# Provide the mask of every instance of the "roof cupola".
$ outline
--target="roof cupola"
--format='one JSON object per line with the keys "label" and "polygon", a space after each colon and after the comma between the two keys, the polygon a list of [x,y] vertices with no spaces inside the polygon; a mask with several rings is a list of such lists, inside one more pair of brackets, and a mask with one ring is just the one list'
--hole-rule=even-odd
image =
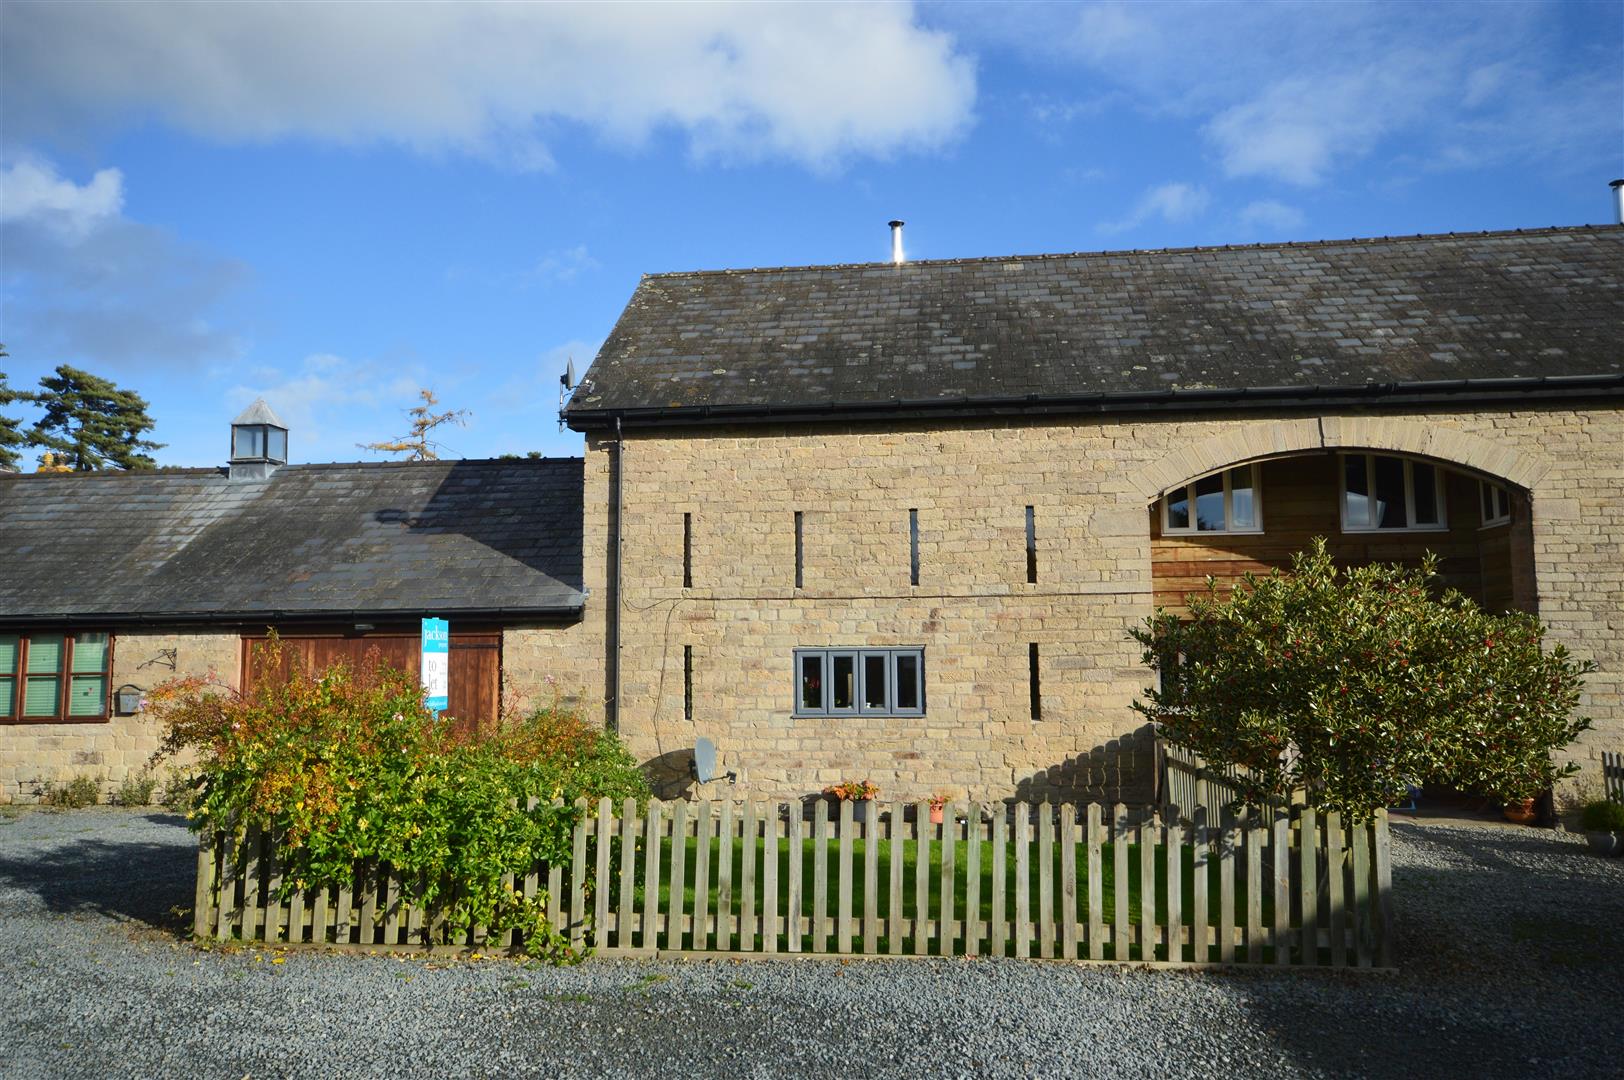
{"label": "roof cupola", "polygon": [[288,429],[262,398],[257,400],[232,422],[229,474],[232,479],[264,479],[287,461]]}

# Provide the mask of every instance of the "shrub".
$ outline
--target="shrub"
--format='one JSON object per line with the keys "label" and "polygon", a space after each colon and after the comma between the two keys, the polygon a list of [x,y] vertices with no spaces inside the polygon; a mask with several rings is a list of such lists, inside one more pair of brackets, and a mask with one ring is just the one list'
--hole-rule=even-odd
{"label": "shrub", "polygon": [[247,695],[200,679],[178,679],[154,690],[148,701],[166,730],[160,756],[192,749],[198,760],[192,816],[197,827],[243,832],[252,824],[277,836],[286,894],[316,886],[354,887],[357,863],[388,863],[407,881],[406,896],[459,930],[474,924],[525,931],[530,952],[562,959],[568,952],[562,938],[544,922],[545,894],[527,900],[503,882],[503,876],[526,874],[535,863],[568,857],[577,799],[648,798],[648,787],[635,761],[614,736],[552,706],[481,733],[434,718],[414,677],[370,658],[359,671],[342,664],[315,675],[302,671],[273,636],[252,658],[264,673]]}
{"label": "shrub", "polygon": [[1570,716],[1578,701],[1580,678],[1594,667],[1574,661],[1560,644],[1545,652],[1542,623],[1527,613],[1490,615],[1454,589],[1435,596],[1436,559],[1429,555],[1418,570],[1380,564],[1338,572],[1320,539],[1309,552],[1294,555],[1291,572],[1247,578],[1224,599],[1209,577],[1207,594],[1191,599],[1187,622],[1160,611],[1133,635],[1145,648],[1144,661],[1164,678],[1134,707],[1159,725],[1164,738],[1216,764],[1245,766],[1250,772],[1236,780],[1244,803],[1278,802],[1303,789],[1310,804],[1361,820],[1402,797],[1407,783],[1443,783],[1510,802],[1535,795],[1578,767],[1554,765],[1550,755],[1590,725]]}
{"label": "shrub", "polygon": [[64,785],[59,786],[48,782],[41,791],[40,802],[45,805],[57,808],[70,809],[82,808],[98,804],[100,797],[100,782],[87,775],[82,774],[74,777]]}
{"label": "shrub", "polygon": [[1581,828],[1585,831],[1612,832],[1624,832],[1624,804],[1603,800],[1596,800],[1585,804],[1581,812]]}
{"label": "shrub", "polygon": [[177,767],[171,767],[158,797],[159,805],[173,813],[190,815],[195,802],[197,788],[202,778]]}
{"label": "shrub", "polygon": [[121,783],[114,797],[115,804],[124,807],[143,807],[150,804],[157,785],[157,780],[148,773],[144,772],[138,775],[126,777]]}

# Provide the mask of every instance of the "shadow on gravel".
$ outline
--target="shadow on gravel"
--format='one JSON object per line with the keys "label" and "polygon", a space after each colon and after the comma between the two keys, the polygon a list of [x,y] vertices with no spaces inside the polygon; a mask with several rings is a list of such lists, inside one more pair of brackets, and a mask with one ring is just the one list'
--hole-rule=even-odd
{"label": "shadow on gravel", "polygon": [[[22,854],[0,854],[0,888],[34,893],[48,910],[57,914],[102,914],[116,919],[137,921],[168,933],[181,934],[187,929],[186,919],[173,909],[189,909],[193,903],[196,857],[188,832],[184,842],[122,841],[90,837]],[[184,826],[185,819],[170,815],[148,815],[149,821]]]}
{"label": "shadow on gravel", "polygon": [[1537,830],[1455,829],[1446,832],[1406,828],[1395,836],[1429,855],[1425,858],[1395,857],[1394,890],[1399,972],[1395,975],[1238,974],[1234,980],[1252,1019],[1302,1072],[1376,1077],[1561,1075],[1567,1077],[1605,1076],[1616,1052],[1617,976],[1624,963],[1624,862],[1600,859],[1578,845]]}

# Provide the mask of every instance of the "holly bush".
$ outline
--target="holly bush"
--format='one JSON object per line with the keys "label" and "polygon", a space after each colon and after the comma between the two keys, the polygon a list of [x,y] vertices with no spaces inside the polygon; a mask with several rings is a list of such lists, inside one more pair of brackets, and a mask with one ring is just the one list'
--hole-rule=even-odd
{"label": "holly bush", "polygon": [[1185,620],[1161,610],[1131,633],[1144,648],[1143,660],[1162,677],[1133,707],[1158,725],[1162,737],[1216,765],[1246,766],[1237,784],[1245,805],[1285,800],[1301,789],[1311,805],[1360,821],[1401,799],[1407,783],[1439,783],[1511,802],[1535,796],[1578,767],[1553,764],[1550,753],[1572,742],[1590,721],[1573,717],[1582,678],[1594,665],[1572,659],[1561,644],[1543,649],[1544,626],[1528,613],[1489,614],[1457,590],[1437,591],[1436,557],[1428,555],[1418,569],[1382,564],[1339,570],[1318,538],[1309,551],[1293,556],[1291,571],[1248,576],[1225,597],[1210,577],[1205,594],[1192,597]]}
{"label": "holly bush", "polygon": [[524,876],[537,863],[568,859],[578,800],[649,798],[646,778],[616,736],[552,705],[478,732],[435,718],[413,676],[370,657],[358,671],[343,663],[318,673],[305,672],[273,635],[251,658],[262,674],[247,694],[199,677],[173,680],[149,693],[148,704],[164,727],[163,743],[154,760],[190,750],[196,755],[192,827],[241,835],[254,825],[276,837],[285,896],[314,887],[356,887],[357,868],[386,863],[399,872],[407,898],[462,931],[472,925],[523,930],[530,953],[567,960],[568,944],[545,920],[546,892],[527,900],[504,881],[504,875]]}

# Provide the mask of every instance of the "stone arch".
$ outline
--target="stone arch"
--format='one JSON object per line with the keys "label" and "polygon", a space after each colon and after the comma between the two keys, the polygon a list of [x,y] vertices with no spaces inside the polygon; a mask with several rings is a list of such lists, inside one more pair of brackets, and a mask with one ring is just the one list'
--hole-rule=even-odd
{"label": "stone arch", "polygon": [[1356,416],[1327,416],[1290,419],[1235,419],[1232,429],[1184,447],[1138,470],[1129,480],[1147,502],[1189,480],[1240,462],[1309,451],[1347,449],[1385,450],[1430,458],[1462,466],[1532,491],[1551,464],[1499,442],[1440,425],[1403,418]]}

